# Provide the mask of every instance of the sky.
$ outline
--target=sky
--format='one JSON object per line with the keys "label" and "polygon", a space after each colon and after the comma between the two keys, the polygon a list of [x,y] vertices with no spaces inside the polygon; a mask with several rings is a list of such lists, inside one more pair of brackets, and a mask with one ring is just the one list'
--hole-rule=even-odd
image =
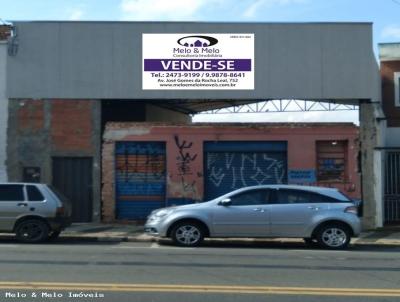
{"label": "sky", "polygon": [[[0,20],[7,21],[27,20],[114,21],[181,21],[256,22],[372,22],[374,50],[377,57],[377,43],[400,42],[400,0],[0,0]],[[202,115],[195,117],[194,121],[259,121],[263,122],[286,121],[292,122],[301,121],[346,121],[358,123],[358,111],[341,111],[339,112],[283,113],[258,114],[212,115]]]}

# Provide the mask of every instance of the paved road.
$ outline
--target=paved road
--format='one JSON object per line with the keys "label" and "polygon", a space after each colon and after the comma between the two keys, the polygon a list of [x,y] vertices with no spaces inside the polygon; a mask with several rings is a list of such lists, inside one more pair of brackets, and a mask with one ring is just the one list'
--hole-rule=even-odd
{"label": "paved road", "polygon": [[38,245],[22,245],[9,240],[2,240],[0,244],[0,301],[145,301],[319,301],[400,301],[400,248],[376,248],[360,247],[346,251],[329,251],[307,248],[297,243],[282,244],[275,243],[231,245],[224,243],[212,243],[200,248],[177,248],[167,244],[161,245],[154,243],[116,243],[62,242]]}

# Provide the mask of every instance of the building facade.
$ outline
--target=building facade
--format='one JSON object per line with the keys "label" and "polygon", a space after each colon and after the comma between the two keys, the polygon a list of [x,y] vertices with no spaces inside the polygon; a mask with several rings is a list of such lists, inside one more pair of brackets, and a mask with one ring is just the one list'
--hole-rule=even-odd
{"label": "building facade", "polygon": [[[7,130],[6,161],[7,179],[11,181],[39,181],[54,184],[74,201],[74,221],[100,221],[104,213],[101,184],[114,170],[104,172],[102,149],[106,124],[112,122],[147,122],[190,123],[192,114],[206,110],[275,99],[298,99],[360,105],[360,164],[363,176],[361,188],[364,201],[364,227],[376,227],[382,224],[382,214],[381,153],[374,148],[382,145],[382,134],[378,118],[382,117],[380,110],[380,89],[379,70],[374,57],[372,43],[372,25],[368,23],[299,23],[295,24],[241,23],[192,23],[178,22],[160,23],[138,22],[14,22],[7,44],[6,73]],[[293,147],[283,143],[270,144],[270,137],[265,137],[264,151],[269,152],[271,147],[279,149],[282,155]],[[286,170],[286,180],[306,175],[312,171],[297,171]],[[196,200],[209,197],[203,194],[204,187],[198,186],[190,199]],[[221,151],[205,142],[201,154]],[[123,133],[140,132],[142,128],[118,130],[119,136],[126,137]],[[149,147],[163,155],[163,143]],[[131,148],[117,147],[117,152],[129,152]],[[178,137],[176,145],[188,146]],[[228,151],[238,146],[223,145]],[[187,168],[182,162],[181,173]],[[253,152],[245,148],[240,152]],[[346,147],[341,141],[337,146]],[[162,188],[161,182],[154,187]],[[320,143],[321,150],[327,147]]]}
{"label": "building facade", "polygon": [[203,124],[181,125],[142,123],[109,123],[106,128],[103,145],[102,180],[103,220],[110,221],[129,219],[144,220],[152,210],[165,206],[178,205],[209,200],[244,186],[267,184],[285,184],[318,185],[338,188],[351,197],[359,199],[361,194],[358,166],[357,162],[359,141],[358,127],[352,124],[337,123],[284,124]]}

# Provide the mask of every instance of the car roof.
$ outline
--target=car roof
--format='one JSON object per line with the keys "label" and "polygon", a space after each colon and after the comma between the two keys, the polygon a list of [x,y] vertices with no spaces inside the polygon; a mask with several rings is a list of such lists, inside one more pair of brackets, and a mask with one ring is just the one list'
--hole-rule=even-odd
{"label": "car roof", "polygon": [[330,197],[341,200],[346,201],[348,201],[348,198],[341,193],[337,188],[332,188],[313,186],[294,185],[276,184],[270,185],[261,185],[246,187],[244,187],[236,191],[237,192],[249,190],[254,189],[264,189],[268,188],[273,189],[286,189],[299,190],[317,193]]}
{"label": "car roof", "polygon": [[276,184],[271,184],[269,185],[258,185],[254,186],[244,187],[241,189],[249,189],[264,188],[283,189],[294,189],[311,191],[315,192],[330,191],[338,191],[338,189],[337,188],[333,188],[314,186],[296,185]]}

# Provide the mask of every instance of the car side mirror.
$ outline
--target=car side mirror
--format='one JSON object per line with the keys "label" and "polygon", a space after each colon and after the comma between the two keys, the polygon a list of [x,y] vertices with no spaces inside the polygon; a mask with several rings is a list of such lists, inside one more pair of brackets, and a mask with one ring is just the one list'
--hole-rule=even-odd
{"label": "car side mirror", "polygon": [[228,206],[231,205],[231,200],[230,198],[227,198],[222,200],[217,204],[224,206]]}

